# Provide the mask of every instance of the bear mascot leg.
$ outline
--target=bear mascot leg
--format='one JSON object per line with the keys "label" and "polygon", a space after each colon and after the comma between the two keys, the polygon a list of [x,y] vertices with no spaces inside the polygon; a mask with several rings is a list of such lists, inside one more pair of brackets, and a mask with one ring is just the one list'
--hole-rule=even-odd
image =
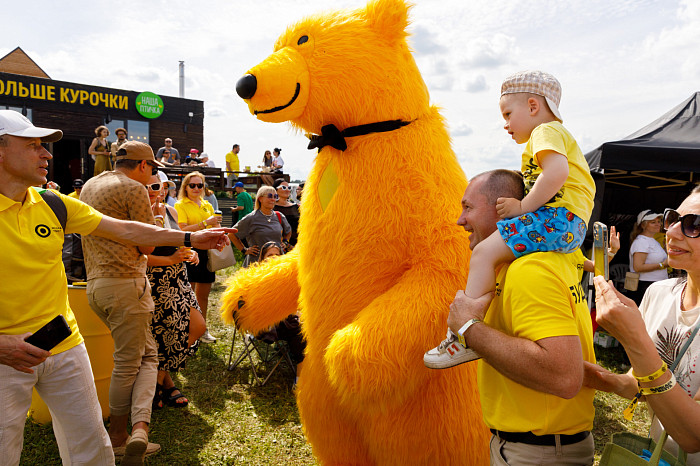
{"label": "bear mascot leg", "polygon": [[488,433],[482,419],[476,381],[476,362],[437,372],[423,366],[423,353],[444,338],[449,304],[466,282],[469,256],[468,235],[456,222],[467,181],[454,155],[443,117],[429,102],[429,95],[407,43],[408,7],[403,0],[374,0],[362,9],[333,12],[308,18],[291,27],[278,39],[272,54],[238,81],[236,90],[259,120],[270,122],[290,122],[294,128],[312,135],[310,146],[319,150],[305,186],[297,246],[291,253],[242,270],[230,279],[223,299],[222,318],[251,331],[261,330],[300,308],[303,333],[307,341],[305,366],[296,391],[303,429],[320,463],[331,465],[393,465],[488,464]]}

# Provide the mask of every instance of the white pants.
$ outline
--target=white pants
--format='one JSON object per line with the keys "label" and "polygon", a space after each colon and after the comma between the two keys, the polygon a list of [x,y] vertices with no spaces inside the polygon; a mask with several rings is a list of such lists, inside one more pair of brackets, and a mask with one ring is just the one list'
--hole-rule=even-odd
{"label": "white pants", "polygon": [[23,373],[5,365],[0,365],[0,449],[0,463],[4,465],[18,465],[23,444],[23,429],[31,403],[32,388],[35,388],[50,410],[53,428],[57,441],[63,465],[114,465],[114,457],[110,441],[104,426],[89,359],[84,343],[64,352],[51,356],[44,362],[33,368],[34,374]]}

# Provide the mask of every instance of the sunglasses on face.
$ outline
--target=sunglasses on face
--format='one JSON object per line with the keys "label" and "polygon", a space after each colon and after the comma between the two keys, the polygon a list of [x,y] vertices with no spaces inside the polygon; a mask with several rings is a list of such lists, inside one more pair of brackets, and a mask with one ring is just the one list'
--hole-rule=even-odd
{"label": "sunglasses on face", "polygon": [[283,185],[281,185],[276,189],[280,189],[286,191],[290,191],[291,189],[291,187]]}
{"label": "sunglasses on face", "polygon": [[681,231],[687,238],[696,238],[700,236],[700,215],[696,214],[687,214],[682,216],[676,211],[672,209],[665,209],[663,219],[663,226],[666,231],[679,221],[680,223]]}
{"label": "sunglasses on face", "polygon": [[158,191],[160,190],[162,185],[159,183],[155,183],[147,185],[147,188],[152,191]]}
{"label": "sunglasses on face", "polygon": [[274,193],[269,193],[263,197],[270,199],[278,200],[279,198],[278,194]]}
{"label": "sunglasses on face", "polygon": [[202,189],[204,186],[204,184],[202,183],[189,183],[188,185],[190,189]]}
{"label": "sunglasses on face", "polygon": [[149,163],[148,164],[151,168],[151,174],[152,176],[156,176],[158,172],[158,167]]}

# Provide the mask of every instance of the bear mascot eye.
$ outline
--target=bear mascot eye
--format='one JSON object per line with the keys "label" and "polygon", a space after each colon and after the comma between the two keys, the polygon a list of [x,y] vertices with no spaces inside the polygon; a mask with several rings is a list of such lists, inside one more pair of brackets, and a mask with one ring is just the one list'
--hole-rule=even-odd
{"label": "bear mascot eye", "polygon": [[301,45],[309,41],[307,40],[309,39],[307,35],[305,35],[300,37],[297,43],[297,45]]}

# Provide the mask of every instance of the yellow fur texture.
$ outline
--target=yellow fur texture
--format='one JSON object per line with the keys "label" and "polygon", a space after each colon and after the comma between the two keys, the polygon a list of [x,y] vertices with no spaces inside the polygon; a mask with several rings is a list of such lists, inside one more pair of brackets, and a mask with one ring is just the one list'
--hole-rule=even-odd
{"label": "yellow fur texture", "polygon": [[308,346],[296,396],[304,430],[320,463],[330,465],[479,465],[488,463],[488,432],[483,423],[476,383],[476,362],[441,371],[424,368],[423,353],[444,339],[448,307],[456,291],[466,284],[469,254],[467,233],[455,223],[460,213],[459,203],[467,182],[453,152],[443,118],[429,102],[429,95],[406,41],[408,6],[401,0],[375,0],[362,9],[329,13],[305,19],[290,28],[279,38],[272,55],[247,72],[256,77],[257,90],[247,101],[252,114],[267,122],[288,121],[302,132],[319,133],[324,125],[333,124],[340,130],[357,125],[400,119],[411,123],[392,131],[347,138],[347,150],[340,151],[328,146],[319,151],[305,186],[297,246],[292,253],[242,271],[231,278],[223,300],[223,318],[231,323],[234,310],[240,327],[256,331],[283,319],[297,308],[301,309],[303,330]]}

